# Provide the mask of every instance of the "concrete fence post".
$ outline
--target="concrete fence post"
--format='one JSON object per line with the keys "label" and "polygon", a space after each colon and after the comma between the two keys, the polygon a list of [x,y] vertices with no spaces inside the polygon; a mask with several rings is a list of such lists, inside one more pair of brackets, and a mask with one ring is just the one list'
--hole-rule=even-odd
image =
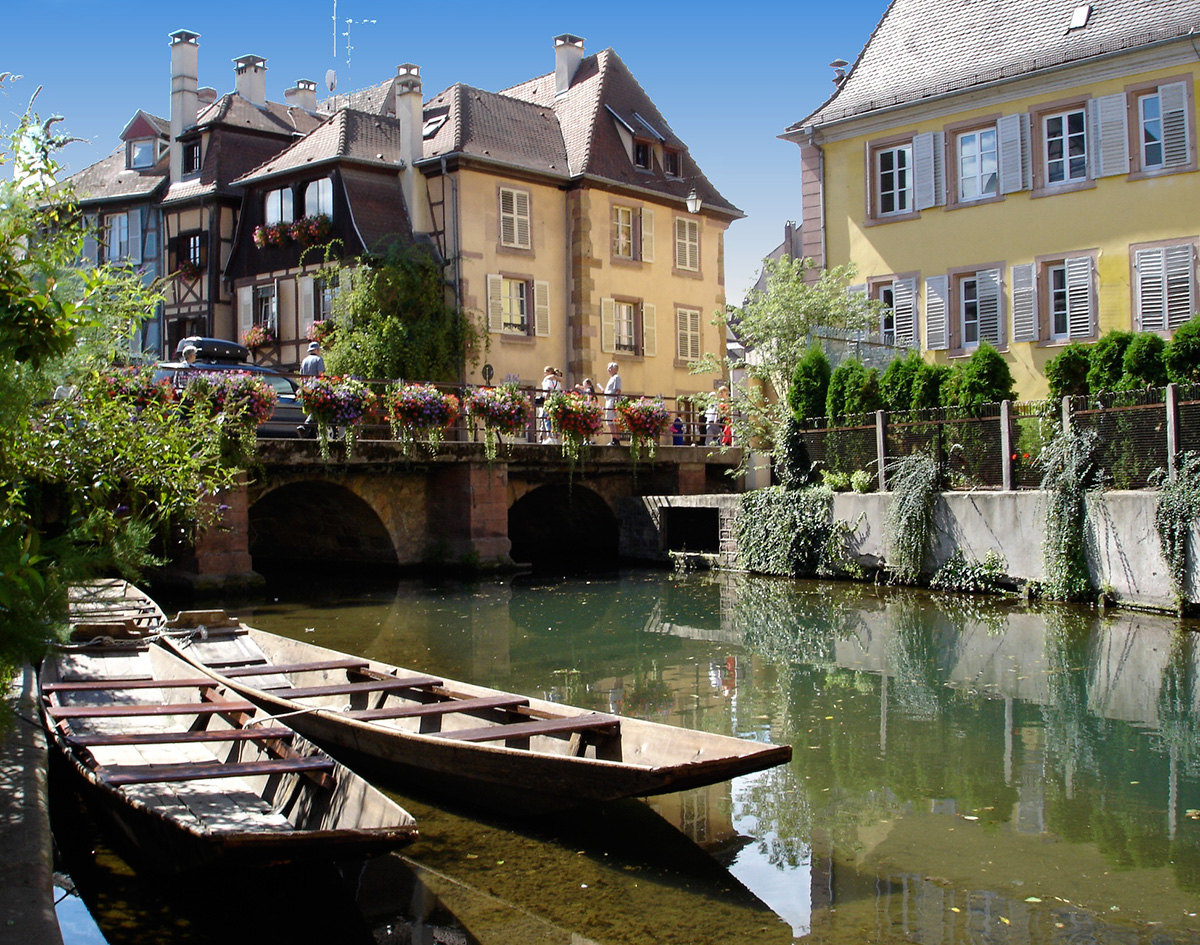
{"label": "concrete fence post", "polygon": [[1168,470],[1168,478],[1174,480],[1177,474],[1177,457],[1179,450],[1179,416],[1178,389],[1176,383],[1169,383],[1166,388],[1165,408],[1166,412],[1166,443]]}
{"label": "concrete fence post", "polygon": [[1013,469],[1014,463],[1012,402],[1006,399],[1001,402],[1000,417],[1000,433],[1002,488],[1004,492],[1013,491]]}
{"label": "concrete fence post", "polygon": [[876,445],[877,455],[879,492],[887,491],[886,472],[886,463],[887,459],[886,450],[887,412],[879,409],[876,413]]}
{"label": "concrete fence post", "polygon": [[1064,433],[1070,430],[1071,424],[1071,416],[1070,395],[1064,395],[1062,399],[1062,424]]}

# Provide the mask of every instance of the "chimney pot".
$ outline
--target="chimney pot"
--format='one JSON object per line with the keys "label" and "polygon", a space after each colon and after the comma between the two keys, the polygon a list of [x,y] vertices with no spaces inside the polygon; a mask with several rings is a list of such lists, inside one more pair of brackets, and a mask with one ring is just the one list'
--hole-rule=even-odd
{"label": "chimney pot", "polygon": [[555,37],[553,41],[555,53],[555,95],[566,93],[569,89],[584,54],[584,39],[570,34],[562,34]]}
{"label": "chimney pot", "polygon": [[235,67],[236,92],[252,104],[261,106],[266,104],[265,82],[266,58],[254,55],[244,55],[233,60]]}
{"label": "chimney pot", "polygon": [[172,181],[180,179],[182,172],[182,150],[178,142],[179,135],[196,124],[199,101],[197,93],[198,75],[198,44],[199,34],[186,30],[178,30],[170,34],[171,63],[170,112],[170,172]]}
{"label": "chimney pot", "polygon": [[285,102],[289,105],[302,108],[313,113],[317,110],[316,93],[316,81],[305,79],[298,79],[294,87],[285,91]]}

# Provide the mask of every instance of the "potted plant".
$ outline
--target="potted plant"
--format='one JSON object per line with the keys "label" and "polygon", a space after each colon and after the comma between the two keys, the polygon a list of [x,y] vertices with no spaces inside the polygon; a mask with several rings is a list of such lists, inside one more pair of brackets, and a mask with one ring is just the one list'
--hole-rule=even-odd
{"label": "potted plant", "polygon": [[190,373],[182,398],[193,415],[204,420],[215,421],[218,426],[222,457],[234,465],[244,465],[255,455],[257,427],[271,417],[278,401],[278,396],[274,389],[262,379],[248,372],[239,371],[201,372]]}
{"label": "potted plant", "polygon": [[506,434],[516,436],[526,431],[533,415],[533,408],[527,396],[521,393],[515,384],[506,384],[496,387],[481,387],[473,389],[465,398],[465,409],[473,424],[479,422],[483,424],[485,437],[485,454],[489,463],[495,459],[501,435]]}
{"label": "potted plant", "polygon": [[261,249],[270,246],[283,246],[292,240],[291,222],[282,222],[274,224],[264,224],[256,226],[253,232],[253,240],[256,246]]}
{"label": "potted plant", "polygon": [[411,384],[405,385],[398,383],[391,388],[386,396],[387,414],[394,439],[402,443],[407,455],[418,437],[423,436],[428,440],[430,453],[436,453],[445,432],[458,419],[460,407],[459,399],[455,395],[443,393],[432,385]]}
{"label": "potted plant", "polygon": [[572,469],[593,437],[599,433],[603,424],[603,411],[599,404],[572,391],[549,393],[544,404],[544,410],[555,436],[561,441],[563,454],[569,459]]}
{"label": "potted plant", "polygon": [[328,460],[330,435],[334,428],[342,429],[348,459],[353,453],[355,434],[354,427],[372,406],[377,396],[358,379],[331,376],[303,378],[300,388],[301,406],[317,423],[321,457]]}
{"label": "potted plant", "polygon": [[254,323],[242,336],[242,343],[247,347],[253,349],[274,343],[276,339],[274,328],[266,323]]}
{"label": "potted plant", "polygon": [[202,271],[199,264],[189,259],[184,259],[178,263],[176,271],[185,281],[192,282],[196,281],[199,277]]}
{"label": "potted plant", "polygon": [[653,460],[656,453],[659,438],[667,428],[669,420],[669,413],[662,399],[642,397],[637,399],[623,398],[618,401],[616,409],[621,425],[629,432],[631,457],[636,467],[643,444],[647,446],[649,457]]}
{"label": "potted plant", "polygon": [[321,243],[327,242],[332,232],[332,224],[329,216],[324,214],[319,214],[304,217],[290,224],[289,234],[291,239],[300,245],[305,247]]}
{"label": "potted plant", "polygon": [[131,402],[137,413],[153,405],[162,406],[175,400],[175,391],[169,379],[155,380],[152,369],[129,367],[115,369],[98,375],[98,380],[106,397],[124,399]]}
{"label": "potted plant", "polygon": [[322,320],[316,320],[311,323],[307,331],[307,337],[309,341],[315,341],[324,347],[328,347],[328,341],[334,334],[336,330],[336,323],[331,319],[326,319]]}

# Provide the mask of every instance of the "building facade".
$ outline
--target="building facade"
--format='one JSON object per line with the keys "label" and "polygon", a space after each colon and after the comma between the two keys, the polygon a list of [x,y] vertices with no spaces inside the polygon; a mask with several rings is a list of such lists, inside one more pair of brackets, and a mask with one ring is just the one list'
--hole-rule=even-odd
{"label": "building facade", "polygon": [[984,340],[1004,352],[1022,398],[1046,396],[1045,365],[1067,342],[1092,342],[1109,329],[1160,332],[1166,337],[1198,310],[1197,252],[1200,236],[1195,87],[1200,68],[1194,46],[1200,6],[1175,0],[1101,4],[938,0],[894,0],[848,74],[839,72],[833,96],[781,136],[801,146],[804,254],[827,266],[854,263],[863,290],[888,307],[882,331],[942,362],[967,356]]}

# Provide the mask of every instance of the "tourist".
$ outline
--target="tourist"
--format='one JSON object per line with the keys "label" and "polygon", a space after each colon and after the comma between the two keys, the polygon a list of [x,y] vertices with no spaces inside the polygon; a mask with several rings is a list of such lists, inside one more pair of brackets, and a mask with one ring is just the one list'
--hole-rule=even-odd
{"label": "tourist", "polygon": [[562,384],[560,380],[563,373],[552,366],[548,365],[544,368],[544,374],[541,384],[542,395],[538,398],[540,402],[538,410],[541,434],[540,443],[555,443],[552,426],[544,405],[546,400],[553,394],[562,390]]}
{"label": "tourist", "polygon": [[187,367],[194,367],[197,359],[198,349],[195,345],[189,344],[183,348],[183,357]]}
{"label": "tourist", "polygon": [[616,409],[617,404],[622,388],[622,382],[619,373],[619,365],[615,362],[609,362],[607,369],[609,378],[605,386],[604,391],[606,398],[605,402],[606,418],[612,438],[611,445],[621,445],[619,428]]}
{"label": "tourist", "polygon": [[684,434],[685,428],[684,422],[680,414],[676,414],[670,428],[672,435],[672,444],[676,446],[681,446],[685,445],[685,438]]}
{"label": "tourist", "polygon": [[723,432],[728,412],[729,387],[723,385],[718,388],[716,397],[710,401],[705,413],[705,445],[712,446],[721,445],[723,438]]}
{"label": "tourist", "polygon": [[[308,353],[302,362],[300,368],[300,376],[305,377],[321,377],[325,372],[325,364],[322,356],[320,342],[314,341],[308,345]],[[305,422],[297,427],[297,434],[302,438],[311,438],[315,433],[315,420],[311,414],[306,417]]]}

